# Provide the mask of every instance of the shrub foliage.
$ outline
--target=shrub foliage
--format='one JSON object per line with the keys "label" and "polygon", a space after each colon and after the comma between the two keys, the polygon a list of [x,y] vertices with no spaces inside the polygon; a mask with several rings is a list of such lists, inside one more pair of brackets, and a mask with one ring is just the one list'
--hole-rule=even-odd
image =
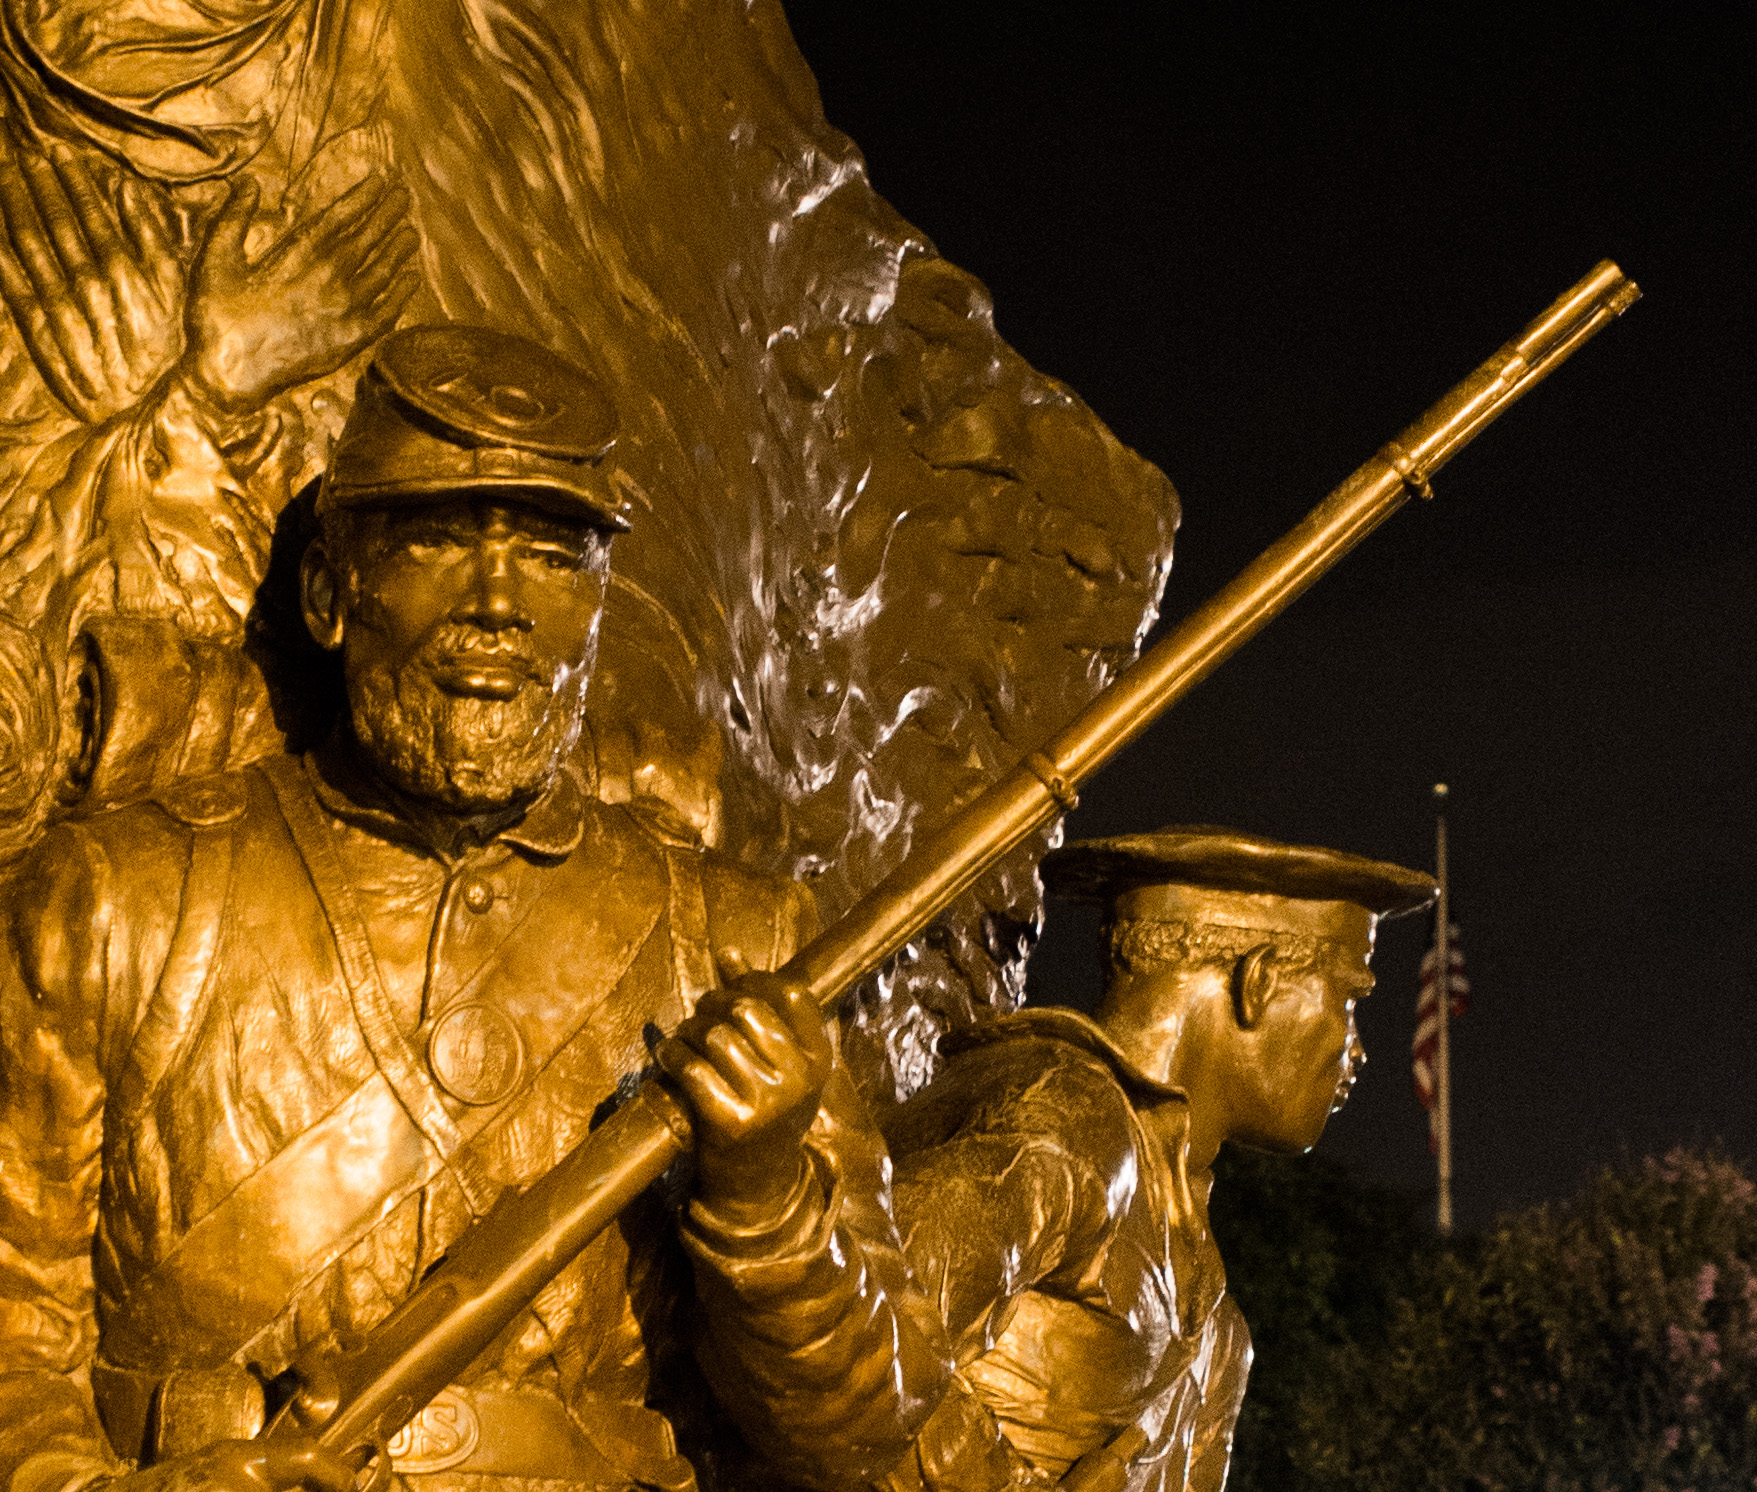
{"label": "shrub foliage", "polygon": [[1440,1492],[1748,1492],[1757,1487],[1757,1187],[1744,1169],[1721,1151],[1681,1151],[1602,1172],[1569,1201],[1504,1216],[1481,1237],[1443,1245],[1417,1223],[1409,1200],[1355,1186],[1334,1166],[1238,1155],[1219,1167],[1213,1210],[1231,1284],[1251,1322],[1258,1353],[1230,1485],[1237,1492]]}

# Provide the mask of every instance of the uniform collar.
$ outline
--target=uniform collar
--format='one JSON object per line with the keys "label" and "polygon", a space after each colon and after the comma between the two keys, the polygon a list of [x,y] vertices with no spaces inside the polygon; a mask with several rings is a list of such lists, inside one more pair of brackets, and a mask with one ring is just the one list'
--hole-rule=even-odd
{"label": "uniform collar", "polygon": [[[502,843],[521,850],[535,859],[558,862],[567,858],[579,844],[584,832],[588,800],[570,763],[564,766],[540,798],[519,816],[484,836],[450,816],[413,816],[395,794],[362,768],[351,738],[339,732],[305,755],[304,764],[315,795],[325,810],[338,819],[385,839],[453,861],[489,844]],[[454,826],[456,832],[448,835],[444,829]]]}
{"label": "uniform collar", "polygon": [[1139,1068],[1101,1025],[1082,1013],[1063,1007],[1031,1007],[946,1033],[940,1040],[938,1050],[944,1055],[993,1042],[1031,1036],[1059,1040],[1082,1049],[1105,1062],[1131,1096],[1152,1099],[1177,1098],[1187,1103],[1187,1095],[1182,1088],[1154,1079]]}

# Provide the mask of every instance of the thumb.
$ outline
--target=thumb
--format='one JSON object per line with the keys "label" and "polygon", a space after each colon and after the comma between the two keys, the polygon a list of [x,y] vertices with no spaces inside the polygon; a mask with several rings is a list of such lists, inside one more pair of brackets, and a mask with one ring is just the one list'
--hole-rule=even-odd
{"label": "thumb", "polygon": [[240,172],[232,181],[229,193],[214,221],[208,236],[207,250],[239,261],[245,258],[245,241],[260,199],[260,183],[247,172]]}
{"label": "thumb", "polygon": [[808,987],[801,982],[776,979],[775,984],[779,987],[771,1002],[778,998],[782,1014],[789,1024],[819,1079],[826,1077],[835,1060],[835,1050],[830,1038],[824,1013]]}

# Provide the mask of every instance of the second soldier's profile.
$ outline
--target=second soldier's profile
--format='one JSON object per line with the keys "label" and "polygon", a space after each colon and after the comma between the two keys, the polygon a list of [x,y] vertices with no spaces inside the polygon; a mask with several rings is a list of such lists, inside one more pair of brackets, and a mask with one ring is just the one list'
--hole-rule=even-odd
{"label": "second soldier's profile", "polygon": [[886,1125],[896,1167],[895,1204],[908,1258],[926,1295],[940,1305],[959,1369],[951,1389],[887,1489],[1067,1488],[1087,1492],[1218,1492],[1251,1359],[1250,1338],[1207,1223],[1210,1166],[1224,1141],[1289,1152],[1309,1150],[1351,1087],[1361,1055],[1352,1008],[1373,984],[1368,965],[1379,919],[1427,904],[1435,888],[1425,874],[1355,856],[1210,827],[1079,842],[1048,855],[1042,869],[1050,892],[1100,902],[1106,910],[1106,988],[1095,1016],[1035,1007],[948,1040],[944,1071]]}

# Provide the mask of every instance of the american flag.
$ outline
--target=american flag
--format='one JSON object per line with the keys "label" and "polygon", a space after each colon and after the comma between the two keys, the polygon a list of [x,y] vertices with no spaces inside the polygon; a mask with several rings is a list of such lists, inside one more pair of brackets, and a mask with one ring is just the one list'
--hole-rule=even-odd
{"label": "american flag", "polygon": [[[1425,954],[1420,967],[1420,990],[1417,1006],[1417,1023],[1412,1045],[1414,1090],[1429,1116],[1431,1150],[1438,1151],[1435,1111],[1437,1092],[1436,1068],[1439,1038],[1438,1013],[1438,983],[1439,953],[1437,944],[1438,922],[1436,917],[1434,943]],[[1448,984],[1451,1018],[1455,1019],[1468,1011],[1469,986],[1465,976],[1459,929],[1456,923],[1448,923]]]}

